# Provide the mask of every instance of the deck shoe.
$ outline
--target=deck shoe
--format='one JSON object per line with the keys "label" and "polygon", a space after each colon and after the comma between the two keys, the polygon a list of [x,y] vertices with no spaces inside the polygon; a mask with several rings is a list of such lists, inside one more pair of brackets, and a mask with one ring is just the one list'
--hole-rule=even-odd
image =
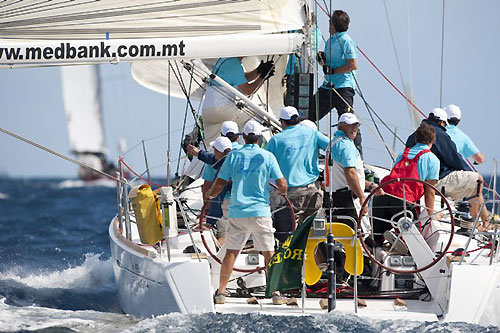
{"label": "deck shoe", "polygon": [[225,300],[226,296],[225,295],[220,293],[219,294],[218,290],[214,296],[214,303],[217,304],[225,304]]}
{"label": "deck shoe", "polygon": [[287,298],[282,296],[278,294],[273,294],[271,298],[273,306],[274,305],[282,305],[287,303]]}

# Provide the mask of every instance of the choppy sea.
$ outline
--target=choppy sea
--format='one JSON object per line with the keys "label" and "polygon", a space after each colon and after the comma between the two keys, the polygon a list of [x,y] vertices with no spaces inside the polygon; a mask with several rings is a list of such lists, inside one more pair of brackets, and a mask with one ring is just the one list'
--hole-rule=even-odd
{"label": "choppy sea", "polygon": [[0,332],[207,332],[438,332],[500,332],[497,327],[484,327],[463,323],[423,323],[407,321],[379,321],[362,319],[348,315],[333,314],[304,317],[277,317],[257,314],[239,315],[205,314],[197,315],[172,314],[146,319],[125,315],[121,311],[113,276],[108,236],[108,225],[115,212],[116,190],[111,186],[87,186],[77,181],[66,181],[59,179],[22,179],[0,178]]}

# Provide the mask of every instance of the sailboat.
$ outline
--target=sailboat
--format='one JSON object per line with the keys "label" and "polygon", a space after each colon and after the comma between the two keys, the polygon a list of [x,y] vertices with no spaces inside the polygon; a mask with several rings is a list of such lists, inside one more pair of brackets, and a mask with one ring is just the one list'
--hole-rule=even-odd
{"label": "sailboat", "polygon": [[[63,92],[64,107],[66,115],[69,140],[71,149],[77,160],[96,169],[108,174],[113,175],[116,169],[108,160],[105,142],[102,108],[100,100],[100,84],[97,65],[83,65],[79,66],[65,66],[61,67],[61,73]],[[102,179],[102,175],[95,172],[88,168],[80,167],[78,170],[78,176],[80,180],[87,181]]]}
{"label": "sailboat", "polygon": [[[6,2],[3,6],[9,8],[1,21],[0,66],[13,67],[132,61],[134,76],[157,91],[182,94],[189,100],[190,96],[186,80],[201,82],[213,79],[236,96],[244,112],[269,127],[266,137],[281,129],[275,114],[283,104],[281,79],[278,74],[258,95],[248,98],[222,80],[199,61],[221,57],[244,57],[254,64],[262,57],[300,53],[304,62],[303,71],[310,72],[314,58],[306,51],[311,48],[311,5],[309,1],[295,0],[279,0],[205,1],[181,0],[167,3],[142,0],[125,2],[119,1],[83,2],[75,0],[66,5],[57,1],[46,3],[36,1]],[[234,292],[225,305],[214,305],[212,297],[217,284],[224,247],[219,248],[211,232],[204,229],[198,215],[203,204],[200,190],[202,179],[193,179],[175,188],[171,185],[159,187],[153,215],[161,215],[160,223],[156,225],[155,237],[149,238],[142,226],[142,216],[133,208],[145,187],[131,187],[124,179],[117,179],[118,213],[108,226],[114,274],[123,312],[142,317],[174,312],[187,313],[210,312],[233,313],[263,313],[288,315],[325,314],[327,310],[303,288],[289,293],[303,299],[290,306],[277,306],[262,297],[262,286],[266,285],[262,255],[248,250],[239,256],[229,286]],[[408,246],[409,254],[373,251],[362,240],[371,225],[365,223],[360,232],[352,230],[344,236],[344,246],[352,264],[352,280],[338,296],[334,310],[379,319],[405,319],[427,321],[463,321],[485,325],[500,325],[500,313],[496,305],[500,284],[498,244],[487,247],[483,238],[471,232],[469,236],[454,235],[454,218],[465,215],[456,211],[445,197],[436,191],[441,199],[435,204],[447,219],[426,224],[425,237],[408,219],[402,219],[399,228]],[[323,240],[331,222],[324,218],[315,222],[310,234],[311,240]],[[312,271],[303,273],[303,279],[309,281],[308,277],[322,275],[312,256],[303,259]],[[157,71],[156,76],[139,67],[146,61],[169,61],[161,67],[152,63],[143,65]],[[373,288],[369,293],[358,293],[358,281],[369,281]],[[466,292],[479,275],[483,277],[483,283],[476,284],[474,293]],[[373,275],[362,275],[362,265],[374,267]],[[381,179],[387,171],[382,168],[372,167]],[[372,263],[364,265],[363,251]],[[499,237],[496,229],[489,237]],[[199,85],[201,97],[204,84]],[[353,221],[362,225],[365,221]]]}

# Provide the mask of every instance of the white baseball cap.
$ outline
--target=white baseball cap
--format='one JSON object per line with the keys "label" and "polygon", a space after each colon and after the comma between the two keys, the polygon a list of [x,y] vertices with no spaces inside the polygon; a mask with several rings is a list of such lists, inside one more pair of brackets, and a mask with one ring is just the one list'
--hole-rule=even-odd
{"label": "white baseball cap", "polygon": [[343,114],[342,114],[340,118],[339,119],[339,123],[343,123],[342,122],[349,124],[347,125],[351,125],[359,122],[357,118],[354,113],[347,112]]}
{"label": "white baseball cap", "polygon": [[461,119],[461,111],[459,107],[453,104],[447,106],[443,109],[446,111],[448,120],[449,119],[454,118]]}
{"label": "white baseball cap", "polygon": [[253,120],[251,120],[247,122],[244,127],[243,132],[246,135],[252,135],[250,134],[257,135],[261,135],[262,131],[262,126],[257,122]]}
{"label": "white baseball cap", "polygon": [[296,108],[292,106],[287,106],[283,108],[282,108],[280,112],[280,119],[286,120],[290,120],[295,114],[295,116],[299,116],[299,114]]}
{"label": "white baseball cap", "polygon": [[308,119],[306,119],[302,121],[299,124],[299,125],[313,129],[317,130],[317,127],[315,123]]}
{"label": "white baseball cap", "polygon": [[218,137],[213,143],[213,148],[222,153],[225,152],[226,149],[232,149],[232,143],[229,138],[221,136],[222,137]]}
{"label": "white baseball cap", "polygon": [[429,114],[429,116],[434,115],[434,117],[442,121],[447,121],[448,117],[446,111],[441,108],[434,108]]}
{"label": "white baseball cap", "polygon": [[233,121],[224,121],[222,124],[221,131],[222,135],[226,136],[227,134],[227,133],[231,132],[234,134],[239,134],[239,131],[237,123]]}

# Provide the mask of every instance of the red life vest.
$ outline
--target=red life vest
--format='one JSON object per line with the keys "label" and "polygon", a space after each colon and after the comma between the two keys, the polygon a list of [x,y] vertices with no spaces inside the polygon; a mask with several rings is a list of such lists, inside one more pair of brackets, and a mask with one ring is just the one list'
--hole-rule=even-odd
{"label": "red life vest", "polygon": [[[413,159],[409,159],[408,155],[410,148],[406,148],[401,159],[393,168],[390,174],[382,179],[382,183],[399,178],[411,178],[420,179],[418,173],[417,162],[421,155],[430,152],[430,149],[426,149],[419,152]],[[421,182],[405,181],[404,184],[405,193],[404,197],[408,201],[415,203],[424,195],[424,187]],[[402,198],[403,198],[403,189],[401,181],[397,181],[382,187],[386,193]]]}

